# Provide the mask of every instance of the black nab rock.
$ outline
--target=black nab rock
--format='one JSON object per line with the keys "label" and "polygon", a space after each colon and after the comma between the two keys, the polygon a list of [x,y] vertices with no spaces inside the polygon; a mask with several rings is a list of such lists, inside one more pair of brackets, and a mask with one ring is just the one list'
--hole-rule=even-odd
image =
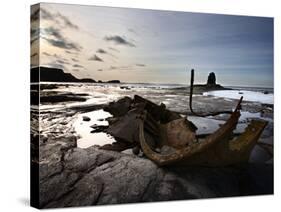
{"label": "black nab rock", "polygon": [[208,77],[207,81],[207,85],[216,85],[216,77],[214,72],[211,72]]}

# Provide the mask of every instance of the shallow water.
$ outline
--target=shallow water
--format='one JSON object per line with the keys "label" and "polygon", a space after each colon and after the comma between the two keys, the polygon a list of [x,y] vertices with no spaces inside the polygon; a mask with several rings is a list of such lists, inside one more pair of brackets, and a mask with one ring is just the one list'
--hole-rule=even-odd
{"label": "shallow water", "polygon": [[[91,126],[95,125],[100,126],[108,126],[108,121],[104,120],[107,118],[113,116],[109,113],[102,110],[96,110],[96,111],[85,113],[79,114],[77,119],[74,123],[73,125],[75,130],[78,135],[77,146],[80,148],[86,148],[94,145],[98,145],[101,146],[106,144],[110,144],[116,141],[115,140],[115,139],[106,133],[103,132],[93,133],[90,132],[94,129]],[[84,122],[83,117],[89,117],[91,121],[85,121]]]}
{"label": "shallow water", "polygon": [[220,97],[228,99],[240,99],[242,95],[244,101],[258,102],[268,104],[273,104],[274,100],[274,97],[272,93],[266,94],[265,94],[261,92],[244,90],[221,90],[219,91],[214,91],[204,92],[203,95],[206,96],[213,96]]}

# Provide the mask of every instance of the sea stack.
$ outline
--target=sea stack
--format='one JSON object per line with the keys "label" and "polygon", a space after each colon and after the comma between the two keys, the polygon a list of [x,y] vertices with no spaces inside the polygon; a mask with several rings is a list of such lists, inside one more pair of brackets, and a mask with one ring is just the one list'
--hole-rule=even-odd
{"label": "sea stack", "polygon": [[214,72],[210,72],[212,73],[209,73],[207,81],[207,85],[210,86],[215,86],[216,84],[216,77]]}

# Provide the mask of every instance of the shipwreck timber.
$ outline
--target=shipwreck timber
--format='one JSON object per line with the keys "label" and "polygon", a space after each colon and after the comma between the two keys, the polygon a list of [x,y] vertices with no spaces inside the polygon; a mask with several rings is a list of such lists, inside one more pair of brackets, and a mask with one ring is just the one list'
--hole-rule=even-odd
{"label": "shipwreck timber", "polygon": [[[115,108],[121,106],[126,103],[127,109],[110,121],[110,125],[106,132],[112,135],[118,141],[111,145],[106,145],[100,148],[102,149],[122,151],[131,147],[137,155],[140,149],[145,156],[160,166],[171,165],[171,164],[180,165],[224,166],[229,165],[243,163],[247,162],[251,152],[267,123],[266,121],[258,120],[252,120],[244,132],[238,136],[233,134],[239,120],[242,100],[243,98],[240,99],[235,109],[228,120],[217,130],[213,133],[203,138],[196,134],[197,127],[185,117],[178,114],[167,109],[164,104],[158,105],[137,95],[133,99],[127,98],[111,104],[111,108]],[[110,111],[110,107],[106,109]]]}
{"label": "shipwreck timber", "polygon": [[[236,127],[240,114],[240,109],[242,98],[241,98],[235,110],[227,122],[216,131],[202,140],[197,139],[195,133],[187,128],[183,131],[187,134],[182,137],[182,128],[177,125],[172,128],[173,129],[168,128],[164,125],[159,126],[162,136],[161,140],[164,141],[159,148],[162,149],[167,145],[171,151],[168,153],[155,152],[152,147],[146,142],[144,127],[146,124],[146,114],[140,121],[140,125],[139,132],[141,148],[146,156],[161,166],[172,164],[185,165],[221,166],[229,165],[246,162],[248,161],[251,151],[256,143],[267,123],[268,122],[257,120],[253,120],[242,134],[236,138],[232,139],[232,132]],[[186,144],[185,148],[180,145],[171,147],[171,143]],[[183,123],[187,118],[182,118]],[[176,120],[178,124],[180,120]],[[189,140],[189,142],[187,138],[193,138]]]}
{"label": "shipwreck timber", "polygon": [[189,120],[178,113],[168,110],[164,104],[158,105],[135,94],[133,99],[126,97],[116,102],[111,103],[104,109],[114,115],[113,119],[109,120],[110,125],[106,131],[115,138],[117,142],[109,145],[102,146],[101,149],[120,151],[133,147],[133,152],[137,155],[141,149],[145,156],[160,166],[173,165],[195,165],[215,167],[244,163],[248,162],[252,150],[257,143],[260,136],[268,122],[261,120],[252,120],[243,133],[237,136],[233,132],[236,128],[239,119],[243,97],[240,98],[234,111],[223,111],[212,113],[199,114],[194,111],[192,107],[192,101],[194,77],[194,71],[192,68],[191,75],[189,106],[190,110],[193,115],[205,117],[206,116],[212,116],[223,113],[230,114],[229,118],[221,127],[211,134],[202,136],[196,134],[197,127]]}

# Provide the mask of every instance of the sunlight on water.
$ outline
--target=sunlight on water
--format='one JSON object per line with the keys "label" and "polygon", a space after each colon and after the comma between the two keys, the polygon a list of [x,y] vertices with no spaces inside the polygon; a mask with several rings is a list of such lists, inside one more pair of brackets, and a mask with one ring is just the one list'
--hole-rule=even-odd
{"label": "sunlight on water", "polygon": [[[106,133],[103,132],[93,133],[90,132],[94,129],[90,126],[108,126],[108,121],[104,120],[107,118],[113,116],[109,113],[102,110],[96,110],[96,111],[80,114],[78,115],[78,119],[76,120],[74,124],[74,128],[79,137],[77,141],[77,146],[81,148],[86,148],[94,145],[98,145],[101,146],[106,144],[110,144],[116,141],[115,140],[115,139]],[[85,121],[84,122],[83,117],[87,117],[91,119],[89,121]]]}
{"label": "sunlight on water", "polygon": [[250,91],[242,90],[223,90],[221,91],[212,91],[203,93],[203,95],[207,96],[211,95],[212,96],[227,98],[232,99],[240,99],[241,96],[243,96],[243,100],[246,101],[258,102],[268,104],[273,104],[273,99],[274,101],[273,94],[271,93],[265,94],[261,92]]}

